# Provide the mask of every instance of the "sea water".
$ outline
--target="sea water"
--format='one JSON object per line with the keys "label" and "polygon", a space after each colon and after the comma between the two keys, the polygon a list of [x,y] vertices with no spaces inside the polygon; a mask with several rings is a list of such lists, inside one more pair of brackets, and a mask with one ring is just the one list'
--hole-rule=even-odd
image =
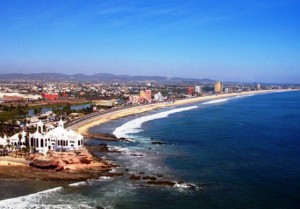
{"label": "sea water", "polygon": [[[209,209],[226,208],[270,208],[274,209],[297,208],[300,204],[299,198],[300,194],[300,91],[276,93],[209,101],[178,107],[173,107],[126,118],[108,123],[98,127],[93,128],[93,131],[114,133],[119,136],[131,137],[135,142],[112,142],[108,143],[111,150],[120,150],[122,153],[96,153],[110,160],[116,161],[120,168],[116,168],[116,172],[124,172],[124,176],[112,178],[101,178],[89,181],[72,183],[28,195],[9,199],[9,193],[25,186],[14,184],[10,188],[6,186],[6,195],[0,203],[0,208],[108,208],[118,208],[122,209],[133,208],[165,208],[192,209],[205,208]],[[158,186],[149,186],[146,182],[129,179],[130,175],[142,172],[153,177],[158,174],[171,181],[184,182],[180,187]],[[89,140],[88,143],[103,143],[103,141]],[[193,189],[184,186],[190,184],[198,186]],[[155,141],[163,142],[163,144],[151,144]]]}

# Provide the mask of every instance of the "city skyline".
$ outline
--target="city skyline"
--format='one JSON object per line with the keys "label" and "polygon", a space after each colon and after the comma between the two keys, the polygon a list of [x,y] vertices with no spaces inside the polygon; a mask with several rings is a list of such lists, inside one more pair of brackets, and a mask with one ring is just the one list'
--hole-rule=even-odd
{"label": "city skyline", "polygon": [[300,7],[299,1],[253,1],[249,2],[241,1],[170,1],[166,0],[158,1],[119,1],[0,1],[0,73],[34,73],[49,72],[70,74],[79,73],[87,74],[104,73],[150,76],[160,75],[169,77],[202,78],[209,78],[217,80],[243,82],[260,82],[299,83],[300,79],[299,67],[300,63],[299,24],[297,11]]}

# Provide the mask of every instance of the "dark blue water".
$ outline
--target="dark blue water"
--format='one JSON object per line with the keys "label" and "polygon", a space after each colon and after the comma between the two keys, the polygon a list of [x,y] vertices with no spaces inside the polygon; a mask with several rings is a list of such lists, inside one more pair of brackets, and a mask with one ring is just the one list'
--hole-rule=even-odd
{"label": "dark blue water", "polygon": [[[32,197],[28,198],[31,205],[40,206],[40,202],[47,206],[56,205],[57,207],[83,205],[82,208],[93,208],[100,206],[109,209],[113,208],[122,209],[132,208],[159,209],[217,209],[222,208],[241,209],[266,208],[275,209],[300,208],[300,142],[300,92],[294,92],[276,93],[231,99],[223,103],[211,104],[198,103],[196,109],[173,114],[168,117],[150,121],[144,123],[139,133],[131,135],[137,142],[112,142],[108,145],[129,149],[126,154],[114,153],[107,154],[99,153],[108,159],[114,160],[122,166],[117,170],[125,173],[125,175],[114,179],[90,181],[74,187],[65,187],[58,192],[52,192],[47,196],[39,195],[33,199],[37,202],[32,202]],[[161,174],[172,180],[178,180],[203,186],[203,190],[180,189],[162,186],[153,186],[147,187],[144,182],[129,180],[129,175],[143,171],[150,175]],[[131,120],[142,116],[138,115],[112,122],[92,129],[94,131],[105,132],[112,132],[117,127]],[[154,140],[167,143],[163,145],[154,145],[150,143]],[[143,157],[134,157],[129,153],[141,153]],[[147,113],[148,115],[169,110],[169,109]],[[103,143],[103,141],[96,141],[90,140],[89,143]],[[129,173],[124,172],[127,167]]]}
{"label": "dark blue water", "polygon": [[[207,184],[206,191],[196,196],[198,207],[188,206],[187,208],[291,208],[300,207],[300,92],[290,92],[261,95],[240,99],[231,100],[223,104],[217,104],[208,106],[202,105],[197,109],[172,115],[167,119],[162,119],[144,123],[142,135],[163,140],[176,145],[174,149],[180,152],[180,156],[172,155],[166,158],[165,163],[175,169],[177,174],[186,180],[194,182],[201,181]],[[182,197],[181,209],[190,204],[188,197]]]}

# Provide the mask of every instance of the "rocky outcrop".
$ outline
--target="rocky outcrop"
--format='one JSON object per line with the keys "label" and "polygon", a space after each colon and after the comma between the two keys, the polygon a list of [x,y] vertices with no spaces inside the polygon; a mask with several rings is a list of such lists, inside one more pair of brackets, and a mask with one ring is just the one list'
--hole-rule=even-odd
{"label": "rocky outcrop", "polygon": [[59,162],[55,160],[46,160],[34,159],[34,160],[30,162],[29,166],[36,167],[34,168],[47,169],[55,169],[59,166]]}
{"label": "rocky outcrop", "polygon": [[129,179],[134,180],[140,180],[141,178],[141,176],[138,176],[133,174],[133,175],[130,176]]}
{"label": "rocky outcrop", "polygon": [[155,181],[157,178],[153,176],[145,176],[141,179],[146,180],[148,180]]}
{"label": "rocky outcrop", "polygon": [[91,165],[96,163],[93,158],[92,155],[85,151],[79,152],[80,151],[72,152],[55,152],[54,151],[47,153],[47,155],[46,156],[42,156],[38,154],[34,154],[30,156],[31,161],[29,165],[32,167],[43,169],[51,169],[57,171],[68,170],[85,169],[87,165]]}
{"label": "rocky outcrop", "polygon": [[171,186],[172,187],[177,183],[170,181],[148,181],[147,184],[158,185]]}
{"label": "rocky outcrop", "polygon": [[19,166],[6,165],[5,169],[0,168],[0,179],[27,179],[44,180],[51,181],[49,180],[60,181],[80,181],[90,179],[95,179],[100,177],[98,176],[120,176],[125,174],[121,173],[111,172],[112,168],[117,167],[117,165],[110,163],[106,160],[92,156],[86,149],[82,149],[79,151],[59,152],[51,151],[45,155],[39,154],[31,154],[28,158],[29,163]]}
{"label": "rocky outcrop", "polygon": [[158,145],[163,145],[168,143],[157,141],[152,141],[151,144]]}
{"label": "rocky outcrop", "polygon": [[94,151],[99,152],[109,152],[109,148],[108,148],[107,144],[102,143],[104,144],[95,145],[87,144],[86,147],[90,152],[96,152]]}
{"label": "rocky outcrop", "polygon": [[86,138],[90,138],[102,140],[116,141],[119,140],[115,135],[108,133],[89,133],[85,135]]}

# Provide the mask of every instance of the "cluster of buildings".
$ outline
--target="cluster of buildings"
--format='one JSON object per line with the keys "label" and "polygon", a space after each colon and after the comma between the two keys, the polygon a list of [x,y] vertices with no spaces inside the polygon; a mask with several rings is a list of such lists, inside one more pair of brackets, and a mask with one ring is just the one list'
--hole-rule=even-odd
{"label": "cluster of buildings", "polygon": [[171,83],[156,81],[123,81],[116,82],[114,81],[92,82],[93,81],[85,82],[65,81],[57,82],[44,81],[10,82],[0,82],[0,102],[37,101],[58,101],[62,100],[66,101],[81,100],[89,101],[96,100],[116,100],[118,104],[126,105],[127,104],[142,104],[154,102],[161,102],[165,101],[209,94],[214,94],[235,92],[265,89],[273,89],[284,88],[284,86],[277,86],[254,84],[224,83],[219,81],[215,82],[210,81],[206,83],[200,83],[195,81]]}
{"label": "cluster of buildings", "polygon": [[36,131],[32,134],[23,130],[21,133],[18,133],[10,137],[4,136],[2,139],[0,136],[0,145],[2,146],[2,150],[7,149],[12,149],[16,150],[24,148],[29,148],[31,152],[46,153],[50,150],[54,150],[57,151],[61,150],[66,151],[70,151],[79,150],[83,145],[83,136],[71,130],[67,130],[64,128],[64,124],[62,120],[60,120],[57,127],[51,126],[46,127],[40,120],[36,125]]}
{"label": "cluster of buildings", "polygon": [[152,91],[150,90],[141,90],[139,95],[130,95],[128,99],[128,103],[134,104],[138,104],[151,103],[152,101]]}
{"label": "cluster of buildings", "polygon": [[5,102],[3,103],[20,102],[26,102],[35,101],[48,100],[46,101],[53,100],[58,100],[62,98],[66,98],[67,96],[67,95],[64,91],[61,95],[57,93],[46,93],[46,92],[30,94],[20,93],[1,92],[0,93],[0,101]]}
{"label": "cluster of buildings", "polygon": [[193,95],[196,96],[196,95],[198,96],[202,94],[203,92],[202,86],[188,86],[187,89],[187,95],[191,95],[189,96]]}
{"label": "cluster of buildings", "polygon": [[[247,85],[243,84],[239,85],[238,84],[234,85],[227,84],[224,88],[224,84],[220,81],[216,81],[214,84],[214,93],[218,93],[216,94],[223,93],[239,92],[246,91],[254,91],[261,90],[261,84],[257,83],[253,86],[254,85]],[[267,88],[264,89],[273,89],[269,87]],[[275,87],[277,89],[282,87]]]}
{"label": "cluster of buildings", "polygon": [[139,95],[130,95],[128,99],[128,103],[131,104],[147,104],[155,102],[155,103],[160,102],[164,102],[167,98],[163,96],[161,92],[158,92],[154,94],[153,95],[151,90],[141,90]]}
{"label": "cluster of buildings", "polygon": [[41,100],[42,98],[42,96],[38,94],[28,94],[16,93],[12,93],[0,92],[0,102],[13,102],[30,101],[34,101]]}

